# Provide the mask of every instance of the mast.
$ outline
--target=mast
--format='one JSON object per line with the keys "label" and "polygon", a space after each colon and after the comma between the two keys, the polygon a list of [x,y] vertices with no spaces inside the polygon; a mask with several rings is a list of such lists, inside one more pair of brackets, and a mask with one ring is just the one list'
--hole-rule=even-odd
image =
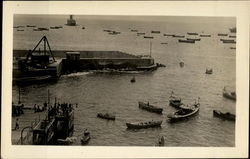
{"label": "mast", "polygon": [[152,48],[152,42],[150,40],[150,56],[151,58]]}

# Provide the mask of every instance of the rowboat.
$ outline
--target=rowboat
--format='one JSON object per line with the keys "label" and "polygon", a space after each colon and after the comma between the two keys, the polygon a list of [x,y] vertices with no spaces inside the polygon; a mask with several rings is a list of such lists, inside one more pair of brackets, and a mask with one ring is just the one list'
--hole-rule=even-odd
{"label": "rowboat", "polygon": [[91,137],[90,136],[89,130],[88,132],[86,128],[83,135],[81,138],[81,144],[84,145],[88,143]]}
{"label": "rowboat", "polygon": [[184,38],[186,36],[182,35],[173,35],[173,37],[178,38]]}
{"label": "rowboat", "polygon": [[207,34],[201,34],[200,37],[211,37],[211,35]]}
{"label": "rowboat", "polygon": [[168,115],[167,117],[168,117],[169,122],[175,122],[180,121],[184,119],[186,119],[192,116],[193,116],[199,112],[200,103],[198,103],[200,102],[196,103],[191,106],[187,106],[181,105],[180,107],[181,109],[173,113]]}
{"label": "rowboat", "polygon": [[108,113],[102,114],[104,113],[99,113],[98,112],[97,117],[104,119],[111,120],[115,120],[115,115],[112,115]]}
{"label": "rowboat", "polygon": [[153,38],[155,37],[151,36],[144,36],[144,38],[154,39]]}
{"label": "rowboat", "polygon": [[236,116],[235,115],[228,112],[224,113],[220,112],[222,111],[217,110],[213,110],[213,114],[216,118],[217,117],[228,120],[233,121],[235,121]]}
{"label": "rowboat", "polygon": [[142,102],[138,102],[139,104],[139,108],[146,110],[150,112],[152,112],[160,114],[162,113],[163,109],[149,104],[149,102],[147,103]]}
{"label": "rowboat", "polygon": [[187,32],[188,35],[198,35],[198,33]]}
{"label": "rowboat", "polygon": [[174,96],[171,94],[169,101],[169,105],[179,109],[181,105],[183,105],[182,101],[181,103],[181,98],[176,98],[178,97]]}
{"label": "rowboat", "polygon": [[236,93],[235,92],[231,92],[227,91],[225,87],[224,86],[223,93],[223,97],[233,100],[237,101],[236,100]]}
{"label": "rowboat", "polygon": [[178,42],[183,43],[195,43],[195,40],[188,40],[182,39],[178,39]]}
{"label": "rowboat", "polygon": [[134,76],[130,81],[132,83],[136,82],[136,80]]}
{"label": "rowboat", "polygon": [[151,120],[153,121],[141,122],[127,123],[126,124],[127,128],[130,129],[138,129],[147,128],[156,127],[160,127],[162,123],[162,121],[155,121]]}
{"label": "rowboat", "polygon": [[161,32],[159,31],[151,31],[151,33],[155,33],[159,34]]}
{"label": "rowboat", "polygon": [[187,38],[187,40],[201,41],[200,40],[202,39],[198,38]]}

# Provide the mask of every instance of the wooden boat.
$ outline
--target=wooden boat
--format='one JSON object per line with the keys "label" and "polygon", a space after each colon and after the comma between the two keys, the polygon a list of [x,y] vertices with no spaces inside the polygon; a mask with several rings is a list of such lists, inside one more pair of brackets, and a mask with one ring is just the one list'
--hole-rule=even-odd
{"label": "wooden boat", "polygon": [[178,38],[184,38],[186,36],[182,35],[173,35],[173,37]]}
{"label": "wooden boat", "polygon": [[230,47],[230,49],[236,49],[236,47]]}
{"label": "wooden boat", "polygon": [[151,120],[153,121],[141,122],[127,123],[126,124],[127,128],[130,129],[141,129],[146,128],[157,127],[161,127],[162,121],[155,121]]}
{"label": "wooden boat", "polygon": [[151,31],[151,33],[154,33],[159,34],[161,32],[159,31]]}
{"label": "wooden boat", "polygon": [[198,33],[197,33],[193,32],[195,33],[191,32],[187,32],[188,35],[198,35]]}
{"label": "wooden boat", "polygon": [[195,115],[195,114],[199,112],[200,103],[199,102],[194,104],[190,107],[191,106],[187,106],[181,105],[180,107],[181,109],[176,112],[175,112],[172,114],[170,114],[167,116],[169,120],[169,122],[175,122],[183,120]]}
{"label": "wooden boat", "polygon": [[211,35],[207,34],[201,34],[200,37],[211,37]]}
{"label": "wooden boat", "polygon": [[233,121],[235,121],[236,116],[235,115],[230,113],[231,112],[222,113],[221,111],[217,110],[213,110],[213,114],[216,118],[217,117],[228,120]]}
{"label": "wooden boat", "polygon": [[224,86],[223,93],[223,97],[233,100],[237,101],[236,100],[236,93],[235,92],[231,92],[227,91],[225,87]]}
{"label": "wooden boat", "polygon": [[144,36],[144,38],[154,39],[153,38],[155,37],[151,36]]}
{"label": "wooden boat", "polygon": [[204,73],[208,74],[212,74],[213,73],[213,69],[206,69],[206,72]]}
{"label": "wooden boat", "polygon": [[115,115],[112,115],[108,113],[102,114],[104,113],[99,113],[98,112],[97,117],[104,119],[111,120],[115,120]]}
{"label": "wooden boat", "polygon": [[132,29],[131,32],[138,32],[138,30]]}
{"label": "wooden boat", "polygon": [[25,31],[23,29],[19,29],[16,31]]}
{"label": "wooden boat", "polygon": [[158,143],[157,142],[156,146],[164,146],[165,144],[165,140],[163,136],[161,136],[160,138],[159,136]]}
{"label": "wooden boat", "polygon": [[236,36],[234,35],[229,35],[229,38],[236,38]]}
{"label": "wooden boat", "polygon": [[163,34],[163,36],[172,36],[172,37],[176,34]]}
{"label": "wooden boat", "polygon": [[169,44],[167,42],[163,42],[160,44]]}
{"label": "wooden boat", "polygon": [[134,76],[130,81],[132,83],[136,82],[136,80]]}
{"label": "wooden boat", "polygon": [[228,34],[220,33],[216,34],[219,36],[228,36]]}
{"label": "wooden boat", "polygon": [[48,31],[50,29],[41,27],[40,28],[36,28],[42,31]]}
{"label": "wooden boat", "polygon": [[149,104],[149,102],[147,103],[142,102],[138,102],[139,104],[139,108],[146,110],[150,112],[152,112],[160,114],[162,113],[163,109]]}
{"label": "wooden boat", "polygon": [[37,27],[34,25],[28,25],[25,27]]}
{"label": "wooden boat", "polygon": [[235,40],[227,39],[220,39],[220,41],[222,41],[224,43],[234,43],[235,45],[236,41]]}
{"label": "wooden boat", "polygon": [[90,132],[86,130],[85,129],[83,136],[81,138],[81,144],[84,145],[88,143],[91,138],[90,136]]}
{"label": "wooden boat", "polygon": [[184,67],[184,62],[182,61],[179,63],[180,67]]}
{"label": "wooden boat", "polygon": [[198,38],[187,38],[187,40],[201,41],[200,40],[202,39]]}
{"label": "wooden boat", "polygon": [[57,144],[62,145],[69,145],[75,142],[76,140],[76,138],[74,137],[68,137],[65,139],[57,139]]}
{"label": "wooden boat", "polygon": [[137,33],[137,35],[145,35],[145,33]]}
{"label": "wooden boat", "polygon": [[195,43],[195,40],[188,40],[182,39],[178,39],[178,42],[183,43]]}
{"label": "wooden boat", "polygon": [[176,96],[173,96],[173,92],[172,91],[169,101],[169,105],[179,109],[181,105],[183,105],[182,101],[181,103],[181,98],[177,98]]}

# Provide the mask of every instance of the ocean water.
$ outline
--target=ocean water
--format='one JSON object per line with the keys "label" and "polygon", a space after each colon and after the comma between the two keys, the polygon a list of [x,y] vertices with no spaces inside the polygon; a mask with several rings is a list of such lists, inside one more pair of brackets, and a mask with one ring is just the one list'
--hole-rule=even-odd
{"label": "ocean water", "polygon": [[[189,17],[143,17],[75,16],[78,26],[73,27],[64,25],[69,16],[50,16],[14,15],[14,25],[35,25],[39,27],[48,27],[62,24],[63,29],[52,29],[48,31],[36,32],[31,28],[25,27],[23,32],[13,28],[13,49],[32,49],[41,38],[46,35],[50,43],[52,50],[115,50],[137,55],[149,55],[150,49],[150,40],[152,44],[152,55],[155,61],[167,65],[155,71],[136,74],[121,74],[117,75],[107,74],[97,74],[89,72],[85,72],[68,75],[63,75],[57,83],[29,85],[21,88],[21,100],[27,105],[41,104],[47,100],[47,91],[50,90],[52,102],[55,96],[59,102],[65,102],[78,103],[78,108],[75,109],[75,127],[74,136],[80,137],[86,127],[92,135],[88,146],[155,146],[159,136],[165,136],[165,146],[211,146],[228,147],[235,146],[235,123],[213,117],[213,110],[216,109],[227,112],[236,113],[236,102],[223,98],[222,91],[224,86],[234,91],[236,87],[236,51],[231,49],[236,44],[223,44],[217,34],[222,33],[229,33],[229,28],[235,27],[235,19],[231,18]],[[185,104],[192,104],[199,96],[201,104],[199,114],[187,120],[171,124],[167,122],[167,114],[174,112],[175,108],[169,106],[169,97],[172,91],[181,98]],[[200,34],[211,34],[211,37],[202,37],[196,44],[178,43],[178,38],[168,37],[163,36],[163,33],[173,33],[187,36],[186,32],[196,32]],[[149,120],[163,120],[161,128],[153,128],[137,130],[127,130],[125,122],[147,121]],[[138,101],[147,101],[164,109],[162,115],[151,113],[138,108]],[[103,120],[96,117],[98,112],[108,112],[116,114],[116,121]],[[141,32],[154,36],[154,40],[145,39],[141,36],[137,36],[135,32],[131,32],[130,29],[136,29]],[[13,102],[18,101],[18,86],[13,86]],[[120,31],[120,35],[110,35],[103,31],[105,29]],[[205,74],[206,68],[213,68],[213,74],[209,75]],[[151,34],[151,30],[160,30],[161,34]],[[178,66],[180,61],[184,61],[185,65],[182,69]],[[130,80],[134,75],[137,81],[131,84]],[[79,139],[74,145],[80,145]],[[86,27],[83,31],[82,26]],[[164,42],[169,44],[160,44]]]}

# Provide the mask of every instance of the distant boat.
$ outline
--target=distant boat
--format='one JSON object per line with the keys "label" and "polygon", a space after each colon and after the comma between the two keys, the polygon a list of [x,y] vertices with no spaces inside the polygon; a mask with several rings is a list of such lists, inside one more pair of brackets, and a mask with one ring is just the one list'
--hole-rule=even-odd
{"label": "distant boat", "polygon": [[138,102],[139,104],[139,108],[152,112],[160,114],[162,113],[163,109],[149,104],[149,102],[147,103],[142,102]]}
{"label": "distant boat", "polygon": [[43,31],[40,29],[33,29],[33,31]]}
{"label": "distant boat", "polygon": [[183,43],[195,43],[195,40],[188,40],[182,39],[178,39],[178,42]]}
{"label": "distant boat", "polygon": [[173,35],[173,37],[178,38],[184,38],[186,36],[182,35]]}
{"label": "distant boat", "polygon": [[37,27],[34,25],[26,25],[26,27]]}
{"label": "distant boat", "polygon": [[16,31],[25,31],[23,29],[19,29]]}
{"label": "distant boat", "polygon": [[213,115],[216,117],[218,117],[226,120],[235,121],[236,116],[235,115],[230,113],[231,112],[222,113],[221,111],[217,110],[213,110]]}
{"label": "distant boat", "polygon": [[81,144],[84,145],[88,143],[91,138],[90,136],[90,132],[85,129],[83,136],[81,138]]}
{"label": "distant boat", "polygon": [[223,97],[236,101],[236,93],[234,92],[227,91],[225,87],[223,89]]}
{"label": "distant boat", "polygon": [[167,42],[163,42],[160,44],[169,44]]}
{"label": "distant boat", "polygon": [[198,33],[192,32],[187,32],[188,35],[198,35]]}
{"label": "distant boat", "polygon": [[48,31],[49,29],[48,28],[40,27],[38,28],[36,28],[42,31],[45,30],[43,31]]}
{"label": "distant boat", "polygon": [[176,34],[163,34],[163,36],[172,36],[172,37]]}
{"label": "distant boat", "polygon": [[144,38],[154,39],[153,38],[155,37],[151,36],[144,36]]}
{"label": "distant boat", "polygon": [[198,113],[199,111],[200,104],[199,102],[194,104],[190,107],[191,106],[185,106],[185,108],[183,104],[180,108],[181,108],[181,109],[177,111],[172,114],[170,114],[167,116],[169,120],[167,121],[171,122],[175,122],[180,121],[184,119],[186,119]]}
{"label": "distant boat", "polygon": [[211,37],[211,35],[207,34],[201,34],[200,37]]}
{"label": "distant boat", "polygon": [[67,21],[67,24],[65,25],[72,26],[76,26],[76,21],[77,20],[73,19],[73,15],[70,15],[70,17]]}
{"label": "distant boat", "polygon": [[138,30],[132,29],[131,32],[138,32]]}
{"label": "distant boat", "polygon": [[236,43],[236,41],[231,39],[220,39],[220,41],[222,41],[224,43]]}
{"label": "distant boat", "polygon": [[111,32],[111,30],[104,29],[103,31],[106,32]]}
{"label": "distant boat", "polygon": [[212,74],[213,73],[213,69],[206,69],[206,72],[204,73],[208,74]]}
{"label": "distant boat", "polygon": [[236,27],[232,27],[234,28],[229,28],[230,32],[232,33],[236,33],[237,31]]}
{"label": "distant boat", "polygon": [[216,34],[219,36],[228,36],[228,34],[220,33]]}
{"label": "distant boat", "polygon": [[236,38],[236,35],[229,35],[229,38]]}
{"label": "distant boat", "polygon": [[130,81],[132,83],[136,82],[136,80],[134,76]]}
{"label": "distant boat", "polygon": [[115,115],[112,115],[108,113],[102,114],[104,113],[99,113],[98,112],[97,117],[104,119],[111,120],[115,120]]}
{"label": "distant boat", "polygon": [[145,33],[137,33],[137,35],[145,35]]}
{"label": "distant boat", "polygon": [[230,49],[236,49],[236,47],[230,47]]}
{"label": "distant boat", "polygon": [[127,128],[130,129],[137,129],[148,128],[157,127],[161,127],[162,121],[155,121],[151,120],[153,121],[141,122],[127,123],[126,124]]}
{"label": "distant boat", "polygon": [[55,26],[56,27],[50,27],[50,29],[59,29],[59,28]]}
{"label": "distant boat", "polygon": [[159,34],[161,32],[159,31],[151,31],[151,33],[154,33]]}
{"label": "distant boat", "polygon": [[184,67],[184,62],[182,61],[179,63],[180,67]]}
{"label": "distant boat", "polygon": [[82,27],[82,29],[85,29],[85,27]]}
{"label": "distant boat", "polygon": [[201,41],[200,40],[202,39],[198,38],[187,38],[187,40]]}

